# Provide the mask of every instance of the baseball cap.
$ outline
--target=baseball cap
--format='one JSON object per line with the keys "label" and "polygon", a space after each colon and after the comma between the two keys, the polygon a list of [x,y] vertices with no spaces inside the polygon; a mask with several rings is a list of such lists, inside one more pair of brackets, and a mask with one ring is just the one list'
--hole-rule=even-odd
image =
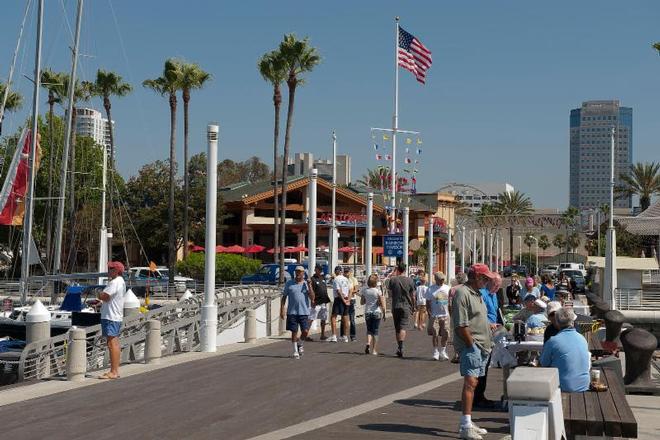
{"label": "baseball cap", "polygon": [[436,271],[434,275],[436,279],[439,279],[446,280],[446,277],[444,273],[440,271],[437,272]]}
{"label": "baseball cap", "polygon": [[487,265],[483,264],[475,264],[471,266],[469,270],[477,275],[484,275],[488,277],[489,278],[495,278],[496,274],[495,273],[490,271]]}
{"label": "baseball cap", "polygon": [[561,303],[557,301],[550,301],[547,305],[547,314],[549,315],[553,313],[554,313],[561,308]]}
{"label": "baseball cap", "polygon": [[343,272],[343,270],[341,266],[336,266],[334,269],[334,273],[339,273]]}
{"label": "baseball cap", "polygon": [[304,267],[299,265],[300,266],[296,266],[295,269],[296,272],[300,271],[304,272],[305,271]]}
{"label": "baseball cap", "polygon": [[118,273],[121,274],[123,273],[125,269],[123,264],[121,262],[117,261],[112,261],[108,262],[108,270],[113,269],[117,270]]}
{"label": "baseball cap", "polygon": [[547,307],[546,303],[540,299],[537,299],[534,301],[535,305],[536,305],[543,309],[546,309]]}
{"label": "baseball cap", "polygon": [[536,300],[536,296],[530,293],[523,298],[523,302],[531,301],[535,301]]}

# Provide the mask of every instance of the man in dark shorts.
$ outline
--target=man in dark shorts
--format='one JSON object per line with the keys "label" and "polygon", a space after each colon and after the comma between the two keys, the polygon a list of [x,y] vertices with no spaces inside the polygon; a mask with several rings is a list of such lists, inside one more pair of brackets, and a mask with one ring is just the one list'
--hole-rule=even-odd
{"label": "man in dark shorts", "polygon": [[327,286],[325,282],[323,271],[323,266],[320,264],[316,264],[314,271],[314,275],[312,276],[310,281],[315,297],[314,318],[320,320],[321,332],[320,340],[326,340],[325,331],[326,323],[328,316],[328,303],[330,303],[330,299],[327,292]]}
{"label": "man in dark shorts", "polygon": [[406,336],[406,330],[409,326],[412,315],[416,307],[415,294],[416,289],[413,280],[405,274],[406,266],[402,263],[398,263],[396,267],[394,276],[390,278],[388,286],[392,302],[392,313],[396,334],[397,346],[398,344],[396,355],[401,358],[403,357],[403,346]]}
{"label": "man in dark shorts", "polygon": [[[285,314],[285,308],[288,298],[288,305],[286,315],[286,329],[291,331],[291,339],[293,346],[293,357],[299,359],[304,351],[303,342],[308,335],[310,306],[314,301],[314,293],[310,282],[304,280],[305,269],[301,266],[295,267],[295,279],[287,282],[284,287],[280,310],[280,318],[284,320]],[[298,338],[298,331],[300,327],[301,333],[301,339]]]}
{"label": "man in dark shorts", "polygon": [[[334,294],[331,318],[331,324],[332,336],[327,340],[330,342],[338,342],[336,324],[337,316],[341,317],[342,322],[341,326],[345,329],[349,329],[350,288],[351,289],[350,281],[343,275],[343,270],[341,266],[337,266],[334,270],[335,276],[333,280],[333,296]],[[348,343],[348,336],[344,335],[341,335],[341,340]]]}

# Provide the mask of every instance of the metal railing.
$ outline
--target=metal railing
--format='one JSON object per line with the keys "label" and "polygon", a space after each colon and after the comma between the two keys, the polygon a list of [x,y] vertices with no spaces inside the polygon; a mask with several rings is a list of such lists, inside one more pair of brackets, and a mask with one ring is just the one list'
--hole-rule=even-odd
{"label": "metal railing", "polygon": [[[200,344],[200,320],[203,295],[199,293],[190,298],[136,315],[125,318],[119,338],[122,364],[143,360],[147,321],[154,319],[161,321],[161,353],[166,356],[178,352],[185,352],[197,350]],[[67,345],[69,340],[69,332],[58,336],[26,345],[19,360],[3,366],[10,369],[17,365],[18,381],[49,378],[66,374]],[[281,290],[273,286],[251,285],[238,285],[216,289],[215,294],[218,307],[218,333],[233,327],[242,319],[247,310],[267,304],[267,321],[272,321],[277,314],[270,309],[270,300],[280,295]],[[93,371],[105,368],[110,364],[105,339],[101,334],[101,325],[85,327],[87,346],[87,371]]]}
{"label": "metal railing", "polygon": [[644,271],[642,275],[642,283],[647,285],[651,284],[656,285],[660,285],[660,270],[647,270],[649,271]]}
{"label": "metal railing", "polygon": [[616,300],[617,308],[621,310],[660,310],[660,289],[630,289],[618,288],[616,291]]}

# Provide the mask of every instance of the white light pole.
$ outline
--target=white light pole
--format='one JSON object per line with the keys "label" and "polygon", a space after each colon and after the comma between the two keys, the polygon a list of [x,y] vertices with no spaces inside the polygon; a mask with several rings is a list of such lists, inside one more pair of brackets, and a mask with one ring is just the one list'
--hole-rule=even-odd
{"label": "white light pole", "polygon": [[485,230],[481,229],[481,258],[480,260],[481,264],[485,264],[486,254],[486,235]]}
{"label": "white light pole", "polygon": [[518,264],[521,265],[522,263],[522,236],[518,236],[519,240],[519,255]]}
{"label": "white light pole", "polygon": [[403,235],[404,233],[403,242],[403,261],[405,265],[406,269],[406,277],[409,273],[409,269],[408,266],[409,262],[409,258],[408,254],[409,248],[409,207],[404,207],[403,214]]}
{"label": "white light pole", "polygon": [[535,241],[536,249],[535,270],[535,274],[537,274],[539,273],[538,266],[538,248],[539,250],[538,244],[538,240],[535,236],[531,235],[529,235],[529,238]]}
{"label": "white light pole", "polygon": [[471,264],[473,265],[477,263],[478,259],[477,244],[477,230],[472,229],[472,260]]}
{"label": "white light pole", "polygon": [[452,246],[453,236],[452,232],[452,228],[448,224],[447,231],[448,235],[447,244],[447,269],[446,274],[447,280],[451,280],[455,274],[455,261],[453,255]]}
{"label": "white light pole", "polygon": [[372,238],[373,220],[373,193],[368,193],[367,200],[367,226],[365,244],[364,248],[365,256],[365,266],[367,278],[372,272],[372,244],[373,236]]}
{"label": "white light pole", "polygon": [[466,233],[464,224],[461,228],[461,257],[461,272],[465,272],[465,231]]}
{"label": "white light pole", "polygon": [[309,258],[308,265],[308,273],[310,277],[313,273],[316,263],[317,225],[317,188],[318,170],[314,167],[311,171],[310,176],[309,199],[310,199],[308,231],[308,254]]}
{"label": "white light pole", "polygon": [[201,352],[215,352],[217,348],[217,306],[215,302],[215,259],[217,207],[217,154],[219,125],[210,123],[207,128],[207,138],[208,142],[207,155],[207,180],[206,203],[205,258],[204,303],[202,307],[201,326]]}
{"label": "white light pole", "polygon": [[613,222],[614,212],[614,194],[615,180],[614,176],[615,166],[615,130],[612,126],[611,133],[611,149],[610,180],[610,195],[609,218],[607,233],[606,248],[605,281],[604,279],[603,299],[609,302],[612,309],[616,310],[616,299],[615,294],[617,286],[616,253],[616,235]]}
{"label": "white light pole", "polygon": [[429,224],[428,241],[428,276],[428,286],[430,287],[434,281],[432,281],[433,277],[432,274],[434,273],[433,250],[433,244],[434,238],[433,236],[434,220],[432,216],[430,216]]}
{"label": "white light pole", "polygon": [[334,130],[332,133],[332,153],[333,157],[332,162],[332,195],[331,218],[331,225],[329,235],[329,256],[330,264],[329,271],[333,271],[337,263],[337,245],[338,247],[337,239],[336,216],[336,189],[337,185],[336,180],[336,166],[337,144],[337,138]]}
{"label": "white light pole", "polygon": [[504,268],[504,237],[502,234],[500,237],[500,242],[501,254],[502,252],[500,264],[501,265],[500,270],[501,271],[503,272]]}

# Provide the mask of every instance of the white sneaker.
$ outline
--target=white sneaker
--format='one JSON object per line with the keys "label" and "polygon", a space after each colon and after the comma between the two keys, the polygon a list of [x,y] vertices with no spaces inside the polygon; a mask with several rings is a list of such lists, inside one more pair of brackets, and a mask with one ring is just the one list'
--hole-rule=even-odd
{"label": "white sneaker", "polygon": [[343,342],[348,343],[349,341],[349,340],[348,336],[344,336],[343,338]]}
{"label": "white sneaker", "polygon": [[438,349],[434,349],[433,355],[433,359],[435,360],[439,360],[440,356],[440,351],[439,353]]}
{"label": "white sneaker", "polygon": [[[478,427],[473,421],[469,427],[473,429],[480,435],[485,435],[489,432],[485,429]],[[467,429],[467,427],[461,426],[459,424],[459,434],[462,429]]]}
{"label": "white sneaker", "polygon": [[449,357],[446,352],[446,349],[443,348],[440,352],[439,354],[439,358],[441,361],[445,361],[449,360]]}
{"label": "white sneaker", "polygon": [[327,339],[327,342],[337,342],[337,336],[335,335],[333,335]]}
{"label": "white sneaker", "polygon": [[459,438],[467,440],[483,440],[481,433],[475,425],[471,425],[467,427],[461,427],[459,430]]}
{"label": "white sneaker", "polygon": [[293,354],[293,358],[296,359],[300,359],[300,354],[298,352],[294,352]]}

